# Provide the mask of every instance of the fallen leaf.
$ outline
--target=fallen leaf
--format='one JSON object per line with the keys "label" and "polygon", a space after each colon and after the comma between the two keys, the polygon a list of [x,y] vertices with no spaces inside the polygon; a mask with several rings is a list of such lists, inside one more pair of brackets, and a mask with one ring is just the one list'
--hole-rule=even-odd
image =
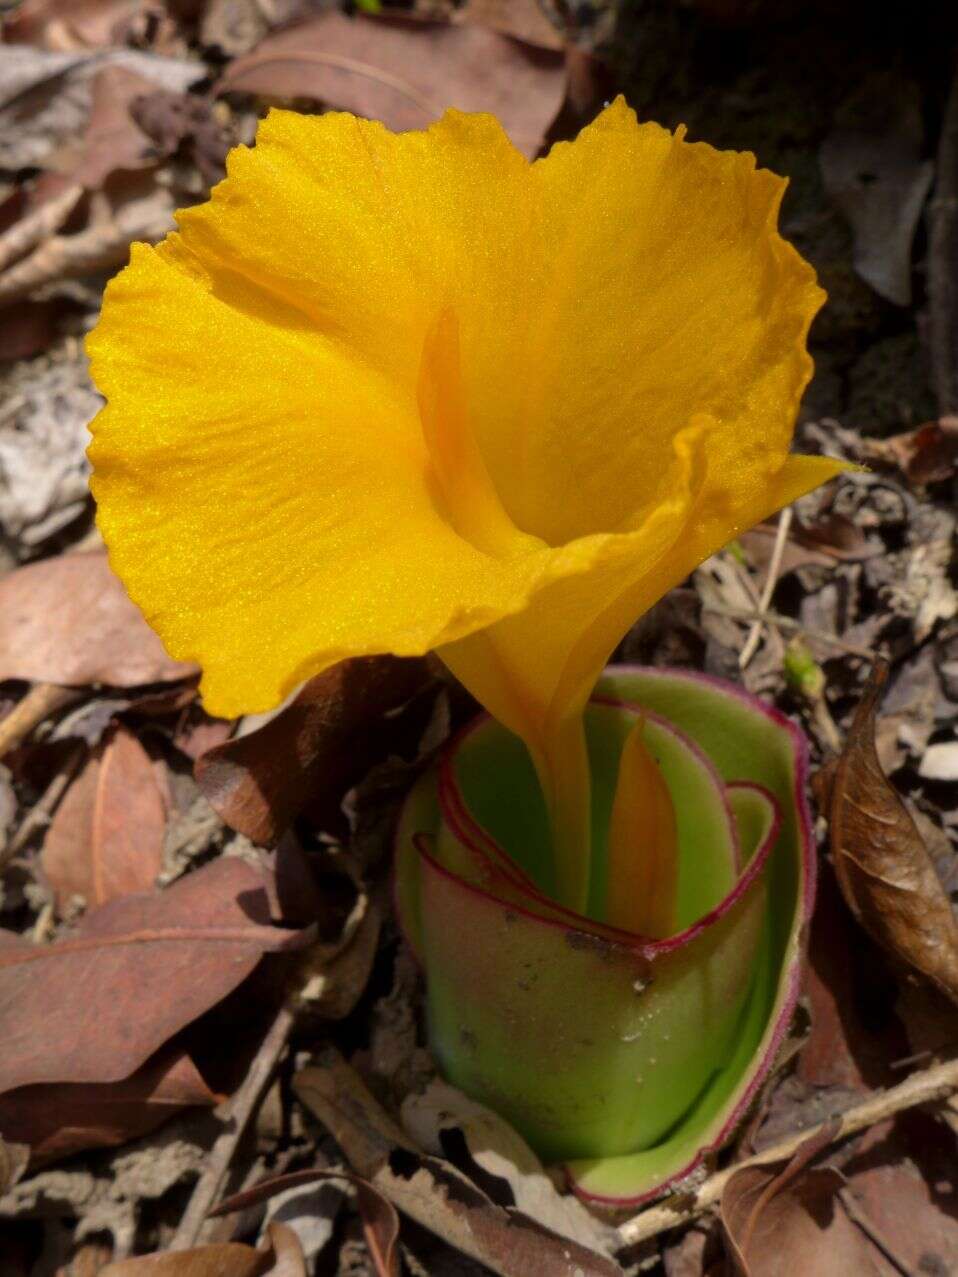
{"label": "fallen leaf", "polygon": [[452,11],[451,20],[456,23],[476,25],[486,27],[536,47],[555,51],[562,50],[567,42],[546,15],[544,8],[537,0],[466,0]]}
{"label": "fallen leaf", "polygon": [[43,871],[53,889],[58,909],[63,913],[72,896],[82,896],[90,908],[135,892],[150,891],[162,869],[166,808],[152,759],[129,729],[119,726],[94,750],[58,808],[44,842],[41,859]]}
{"label": "fallen leaf", "polygon": [[119,1145],[154,1129],[186,1108],[198,1106],[212,1107],[219,1102],[187,1055],[175,1049],[162,1051],[125,1080],[107,1083],[48,1083],[18,1088],[0,1095],[0,1131],[4,1138],[29,1146],[31,1166],[36,1167],[86,1149]]}
{"label": "fallen leaf", "polygon": [[844,1204],[860,1211],[877,1238],[890,1246],[898,1262],[893,1265],[878,1261],[882,1274],[950,1274],[958,1272],[958,1224],[949,1197],[942,1194],[942,1186],[952,1184],[955,1134],[941,1117],[948,1109],[933,1111],[911,1110],[864,1132],[851,1146],[846,1146],[848,1187],[842,1194]]}
{"label": "fallen leaf", "polygon": [[281,1269],[276,1266],[277,1255],[239,1243],[228,1242],[195,1247],[188,1250],[158,1253],[115,1261],[106,1265],[97,1277],[268,1277],[295,1277],[295,1269]]}
{"label": "fallen leaf", "polygon": [[195,675],[196,667],[171,659],[110,568],[104,552],[66,554],[22,567],[0,580],[0,679],[21,679],[80,686],[101,683],[124,687],[179,680]]}
{"label": "fallen leaf", "polygon": [[887,73],[864,81],[844,107],[845,124],[841,124],[824,140],[819,158],[826,191],[848,219],[854,234],[854,268],[880,295],[903,307],[911,301],[911,254],[913,238],[935,173],[932,162],[922,157],[924,131],[918,86]]}
{"label": "fallen leaf", "polygon": [[[5,383],[7,396],[0,432],[0,525],[21,556],[33,555],[47,540],[80,516],[89,507],[88,468],[85,452],[90,440],[87,424],[103,402],[90,385],[85,369],[78,361],[38,362],[13,366]],[[0,312],[4,317],[18,313],[18,306]]]}
{"label": "fallen leaf", "polygon": [[43,301],[29,301],[17,308],[0,312],[0,362],[5,363],[28,358],[47,349],[58,333],[59,322],[65,309],[62,299],[53,298]]}
{"label": "fallen leaf", "polygon": [[400,1225],[397,1211],[385,1196],[364,1180],[357,1178],[355,1184],[364,1237],[377,1277],[400,1277],[401,1270],[399,1252]]}
{"label": "fallen leaf", "polygon": [[196,761],[195,777],[209,802],[226,823],[260,845],[274,844],[308,801],[334,819],[344,793],[367,773],[372,763],[386,752],[383,715],[407,701],[427,682],[427,668],[422,661],[382,656],[343,661],[307,683],[292,703],[259,729],[210,750]]}
{"label": "fallen leaf", "polygon": [[29,1150],[24,1144],[17,1144],[0,1137],[0,1195],[4,1194],[19,1178],[27,1166],[29,1159]]}
{"label": "fallen leaf", "polygon": [[535,50],[485,27],[399,19],[350,18],[331,10],[266,38],[249,54],[233,61],[217,84],[216,92],[243,92],[287,99],[307,97],[384,123],[395,131],[424,128],[451,107],[470,112],[484,111],[495,114],[517,147],[530,157],[537,152],[563,101],[566,80],[562,56],[543,49]]}
{"label": "fallen leaf", "polygon": [[366,1242],[378,1277],[400,1277],[398,1249],[399,1227],[398,1215],[387,1197],[362,1177],[343,1170],[317,1169],[298,1171],[268,1178],[251,1188],[232,1195],[221,1202],[210,1212],[210,1217],[217,1217],[247,1208],[275,1198],[289,1198],[290,1193],[316,1184],[349,1183],[355,1188]]}
{"label": "fallen leaf", "polygon": [[149,167],[156,162],[152,154],[150,141],[131,116],[131,105],[138,98],[155,89],[154,82],[120,64],[100,69],[93,78],[91,111],[75,164],[70,168],[68,177],[88,190],[100,189],[108,175],[117,170]]}
{"label": "fallen leaf", "polygon": [[806,523],[797,517],[793,522],[795,540],[802,544],[821,551],[833,559],[848,562],[858,562],[885,553],[885,547],[880,541],[867,538],[862,528],[846,515],[836,511],[829,511],[812,522]]}
{"label": "fallen leaf", "polygon": [[828,1128],[805,1143],[788,1162],[746,1167],[734,1172],[725,1186],[721,1203],[721,1220],[729,1254],[739,1277],[843,1277],[877,1275],[868,1244],[836,1198],[845,1178],[833,1168],[808,1169],[809,1162],[830,1143],[834,1132]]}
{"label": "fallen leaf", "polygon": [[191,93],[175,93],[164,90],[155,90],[135,100],[131,105],[131,116],[153,142],[160,156],[172,156],[184,145],[195,161],[204,182],[211,186],[225,176],[225,161],[232,139],[215,116],[215,103]]}
{"label": "fallen leaf", "polygon": [[24,44],[0,44],[0,167],[15,170],[28,167],[42,167],[50,163],[58,148],[82,136],[89,117],[91,102],[91,78],[106,67],[122,67],[148,80],[151,87],[181,92],[208,73],[199,60],[160,56],[153,53],[121,48],[92,51],[51,52]]}
{"label": "fallen leaf", "polygon": [[958,928],[949,899],[937,876],[930,855],[906,807],[881,770],[875,745],[876,712],[889,669],[885,663],[876,662],[834,771],[830,805],[830,842],[836,873],[844,898],[858,921],[879,945],[931,979],[941,991],[958,1002]]}
{"label": "fallen leaf", "polygon": [[327,945],[310,946],[297,970],[296,984],[298,996],[307,1009],[327,1020],[342,1020],[352,1012],[367,987],[375,961],[386,907],[378,894],[369,899],[356,929],[339,951],[330,956],[325,952]]}
{"label": "fallen leaf", "polygon": [[[764,576],[772,560],[777,532],[776,524],[764,523],[741,534],[737,541],[744,551],[752,568]],[[794,519],[793,530],[786,541],[779,566],[779,576],[782,577],[793,571],[809,566],[830,567],[834,565],[834,558],[820,549],[800,543],[794,539]]]}
{"label": "fallen leaf", "polygon": [[339,1213],[346,1200],[346,1185],[343,1181],[337,1186],[333,1181],[282,1188],[270,1199],[266,1208],[265,1224],[275,1221],[286,1224],[296,1232],[307,1264],[315,1268],[316,1260],[333,1238]]}
{"label": "fallen leaf", "polygon": [[61,49],[77,48],[82,49],[121,42],[113,37],[116,27],[143,6],[142,0],[69,0],[69,5],[60,0],[25,0],[15,10],[10,20],[9,39]]}
{"label": "fallen leaf", "polygon": [[41,243],[34,251],[0,274],[0,304],[9,305],[44,285],[106,271],[127,264],[130,242],[142,240],[155,243],[173,229],[174,198],[168,184],[158,179],[155,169],[145,169],[139,172],[116,171],[107,178],[102,189],[91,194],[87,225],[71,234],[57,234]]}
{"label": "fallen leaf", "polygon": [[[235,726],[234,721],[211,717],[196,704],[192,702],[182,715],[174,730],[173,739],[174,746],[194,762],[200,757],[215,748],[226,743],[233,734]],[[138,712],[144,712],[142,706],[137,705]]]}
{"label": "fallen leaf", "polygon": [[420,1152],[376,1101],[351,1067],[331,1049],[323,1051],[320,1065],[302,1070],[293,1081],[295,1093],[331,1132],[355,1172],[391,1201],[393,1205],[449,1244],[504,1277],[621,1277],[622,1271],[612,1259],[548,1229],[514,1209],[499,1206],[451,1164]]}
{"label": "fallen leaf", "polygon": [[568,1237],[593,1250],[606,1250],[613,1241],[610,1234],[576,1197],[559,1193],[537,1157],[517,1132],[499,1115],[437,1078],[423,1092],[410,1094],[403,1103],[401,1110],[403,1127],[419,1146],[435,1155],[444,1155],[469,1173],[453,1154],[450,1137],[457,1134],[464,1144],[470,1159],[487,1174],[497,1177],[509,1186],[516,1208],[558,1234]]}
{"label": "fallen leaf", "polygon": [[266,953],[299,948],[313,940],[311,930],[289,931],[270,923],[266,874],[237,857],[223,857],[184,877],[165,890],[123,897],[86,914],[74,932],[48,947],[30,944],[9,932],[0,932],[0,1039],[5,1043],[0,1062],[0,1092],[42,1082],[112,1082],[128,1077],[179,1030],[234,990]]}
{"label": "fallen leaf", "polygon": [[914,429],[883,439],[863,439],[865,457],[870,462],[882,462],[897,466],[910,482],[921,485],[945,481],[953,477],[958,467],[958,416],[943,416],[937,421],[927,422]]}

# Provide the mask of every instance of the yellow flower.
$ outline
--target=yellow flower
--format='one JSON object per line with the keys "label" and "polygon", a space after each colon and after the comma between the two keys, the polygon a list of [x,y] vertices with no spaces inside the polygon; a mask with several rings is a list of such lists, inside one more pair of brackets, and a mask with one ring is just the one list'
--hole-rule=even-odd
{"label": "yellow flower", "polygon": [[641,612],[735,534],[837,473],[839,462],[787,455],[799,398],[812,370],[804,338],[823,297],[811,269],[775,230],[784,183],[744,154],[724,153],[644,123],[619,99],[576,139],[530,165],[490,116],[450,112],[425,132],[393,135],[379,124],[336,113],[313,118],[275,110],[260,127],[255,149],[237,148],[209,204],[179,213],[179,230],[158,247],[134,246],[131,263],[108,287],[101,321],[88,341],[94,379],[109,401],[93,426],[93,487],[112,564],[173,655],[200,663],[207,707],[223,716],[271,708],[299,682],[346,656],[386,652],[411,656],[434,648],[484,705],[529,745],[556,820],[562,898],[580,904],[587,879],[587,772],[580,711],[617,640]]}

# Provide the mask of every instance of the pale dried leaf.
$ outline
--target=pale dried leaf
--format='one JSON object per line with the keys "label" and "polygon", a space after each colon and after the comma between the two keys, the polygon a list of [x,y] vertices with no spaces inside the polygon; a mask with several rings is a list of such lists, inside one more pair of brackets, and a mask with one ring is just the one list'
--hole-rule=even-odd
{"label": "pale dried leaf", "polygon": [[437,1156],[449,1155],[443,1144],[443,1132],[461,1131],[470,1156],[483,1170],[506,1181],[511,1188],[516,1208],[557,1233],[598,1251],[608,1251],[614,1240],[612,1230],[605,1229],[576,1197],[560,1194],[539,1160],[522,1138],[503,1118],[440,1079],[434,1079],[423,1093],[408,1095],[401,1108],[402,1125],[418,1145]]}

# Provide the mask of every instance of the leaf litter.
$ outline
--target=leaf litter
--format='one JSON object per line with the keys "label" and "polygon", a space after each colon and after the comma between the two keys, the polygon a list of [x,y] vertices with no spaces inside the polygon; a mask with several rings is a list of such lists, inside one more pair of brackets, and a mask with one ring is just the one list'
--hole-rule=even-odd
{"label": "leaf litter", "polygon": [[[754,5],[690,4],[678,24],[665,6],[430,0],[360,16],[305,0],[25,1],[4,19],[0,51],[0,792],[0,1030],[0,1227],[10,1232],[11,1277],[124,1277],[373,1272],[617,1272],[641,1265],[688,1277],[736,1264],[738,1272],[946,1272],[958,1267],[958,1229],[946,1197],[954,1190],[954,1115],[938,1089],[924,1112],[904,1106],[805,1156],[735,1171],[707,1213],[656,1205],[620,1233],[573,1200],[505,1124],[440,1081],[423,1043],[420,977],[398,940],[388,904],[390,833],[398,802],[422,766],[474,707],[431,661],[353,661],[310,682],[271,720],[232,724],[204,715],[192,667],[170,660],[108,569],[86,489],[86,424],[99,406],[80,351],[106,276],[125,261],[131,240],[163,237],[176,207],[204,200],[232,144],[249,141],[269,104],[360,110],[397,127],[420,127],[447,105],[495,111],[530,156],[592,116],[608,84],[624,89],[643,117],[688,124],[691,136],[756,152],[760,162],[792,176],[782,226],[814,263],[831,299],[810,337],[817,370],[802,410],[798,447],[843,455],[867,468],[798,503],[791,520],[746,533],[643,619],[620,649],[623,659],[689,665],[741,681],[805,725],[820,773],[823,885],[811,935],[805,993],[812,1029],[769,1085],[723,1162],[725,1167],[930,1074],[953,1057],[958,820],[958,597],[955,589],[956,361],[946,333],[958,331],[958,232],[947,201],[935,203],[958,168],[958,95],[932,57],[905,66],[865,38],[855,19],[808,12],[769,23]],[[749,58],[709,59],[716,21]],[[912,15],[914,47],[937,51],[951,40]],[[880,703],[867,678],[881,658],[889,671]],[[235,1210],[204,1220],[207,1206],[226,1197]]]}

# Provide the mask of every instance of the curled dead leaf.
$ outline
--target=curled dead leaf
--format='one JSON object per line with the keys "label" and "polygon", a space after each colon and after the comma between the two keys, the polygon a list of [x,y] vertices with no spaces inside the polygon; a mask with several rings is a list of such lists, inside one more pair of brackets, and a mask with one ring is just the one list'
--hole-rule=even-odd
{"label": "curled dead leaf", "polygon": [[196,761],[195,776],[205,796],[224,822],[260,845],[271,845],[280,837],[307,802],[327,820],[335,818],[342,797],[386,751],[384,715],[410,699],[428,680],[427,666],[420,660],[380,656],[343,661],[307,683],[286,708],[259,729],[209,750]]}
{"label": "curled dead leaf", "polygon": [[958,923],[923,840],[903,801],[882,772],[875,744],[876,712],[889,669],[884,662],[876,662],[848,733],[843,750],[831,775],[830,818],[831,849],[837,877],[845,900],[857,920],[882,947],[931,980],[946,995],[958,1002]]}

